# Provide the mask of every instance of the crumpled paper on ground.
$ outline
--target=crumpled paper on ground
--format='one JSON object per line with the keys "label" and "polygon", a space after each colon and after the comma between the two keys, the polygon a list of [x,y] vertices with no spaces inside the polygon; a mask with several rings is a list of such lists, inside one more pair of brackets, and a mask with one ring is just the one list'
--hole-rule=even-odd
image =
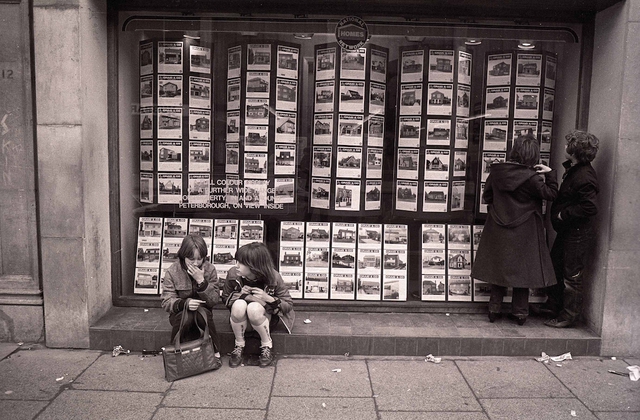
{"label": "crumpled paper on ground", "polygon": [[123,354],[128,355],[130,352],[130,350],[126,350],[120,345],[118,345],[114,347],[112,353],[112,357],[115,357],[121,354]]}
{"label": "crumpled paper on ground", "polygon": [[435,357],[431,354],[430,354],[425,357],[425,361],[427,362],[431,362],[437,364],[441,362],[441,358],[439,357]]}
{"label": "crumpled paper on ground", "polygon": [[557,362],[561,362],[567,360],[572,360],[572,357],[570,352],[568,352],[558,356],[550,356],[545,353],[545,352],[541,352],[541,357],[535,358],[538,362],[549,363],[550,361]]}
{"label": "crumpled paper on ground", "polygon": [[626,368],[629,372],[629,377],[631,381],[636,381],[640,380],[640,366],[636,365],[632,365],[634,366],[627,366]]}

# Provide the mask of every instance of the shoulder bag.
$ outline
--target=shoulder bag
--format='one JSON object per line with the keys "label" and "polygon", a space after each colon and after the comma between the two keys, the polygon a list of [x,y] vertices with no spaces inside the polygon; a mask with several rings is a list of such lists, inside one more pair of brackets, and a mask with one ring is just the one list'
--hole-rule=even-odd
{"label": "shoulder bag", "polygon": [[203,308],[198,308],[197,313],[199,313],[205,321],[205,325],[203,330],[194,320],[200,331],[200,338],[192,341],[181,342],[182,333],[189,315],[186,307],[183,312],[179,330],[174,339],[173,344],[162,348],[162,353],[163,357],[166,380],[170,382],[216,369],[221,366],[214,356],[215,351],[210,336],[208,326],[207,316]]}

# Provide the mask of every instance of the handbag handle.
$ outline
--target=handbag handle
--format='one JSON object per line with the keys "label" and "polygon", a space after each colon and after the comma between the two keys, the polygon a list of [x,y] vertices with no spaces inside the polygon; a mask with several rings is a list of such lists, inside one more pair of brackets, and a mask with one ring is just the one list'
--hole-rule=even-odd
{"label": "handbag handle", "polygon": [[[194,322],[196,326],[200,332],[200,338],[205,340],[209,338],[209,333],[207,315],[203,307],[199,307],[194,313]],[[189,316],[187,307],[188,301],[184,308],[179,330],[174,339],[174,345],[176,353],[181,352],[181,337],[184,326],[185,327],[187,320]],[[199,313],[205,321],[204,329],[199,326],[197,321],[196,314]]]}

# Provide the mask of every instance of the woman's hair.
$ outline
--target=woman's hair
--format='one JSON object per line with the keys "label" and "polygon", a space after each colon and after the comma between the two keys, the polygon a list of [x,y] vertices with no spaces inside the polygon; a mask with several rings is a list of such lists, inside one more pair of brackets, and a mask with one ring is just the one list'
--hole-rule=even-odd
{"label": "woman's hair", "polygon": [[537,139],[531,134],[526,134],[517,137],[514,141],[509,157],[509,160],[515,162],[531,167],[539,163],[540,158],[539,145]]}
{"label": "woman's hair", "polygon": [[207,247],[205,243],[203,238],[199,235],[195,234],[189,234],[184,238],[180,247],[177,254],[181,267],[185,270],[187,270],[185,258],[193,259],[196,250],[198,250],[200,258],[206,259],[208,252]]}
{"label": "woman's hair", "polygon": [[275,267],[269,250],[265,244],[260,242],[253,242],[240,247],[236,253],[235,260],[245,265],[256,275],[257,279],[262,279],[267,284],[273,284],[275,281],[274,275]]}
{"label": "woman's hair", "polygon": [[588,163],[594,160],[597,154],[599,146],[599,139],[594,135],[584,131],[577,130],[573,130],[565,136],[567,143],[566,152],[576,158],[579,163]]}

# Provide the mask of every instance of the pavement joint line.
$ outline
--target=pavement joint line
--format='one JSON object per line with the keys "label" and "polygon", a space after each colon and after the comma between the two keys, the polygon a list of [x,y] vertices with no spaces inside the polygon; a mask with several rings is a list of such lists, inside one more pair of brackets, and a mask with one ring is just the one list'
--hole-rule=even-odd
{"label": "pavement joint line", "polygon": [[272,363],[274,370],[271,381],[271,384],[268,396],[265,412],[265,419],[268,418],[269,411],[271,404],[272,399],[275,386],[276,375],[277,375],[278,370],[277,368],[279,357],[276,357]]}
{"label": "pavement joint line", "polygon": [[482,413],[488,418],[490,418],[490,417],[475,391],[467,379],[464,375],[458,364],[454,359],[453,363],[463,379],[469,389],[476,400],[478,404],[481,408]]}
{"label": "pavement joint line", "polygon": [[[549,372],[568,390],[570,394],[574,396],[576,400],[578,400],[582,406],[584,406],[586,410],[592,414],[595,418],[599,418],[595,413],[595,412],[588,407],[571,389],[571,388],[566,385],[555,373],[551,368],[551,363],[543,363]],[[574,360],[576,359],[571,359]]]}
{"label": "pavement joint line", "polygon": [[380,409],[379,409],[376,396],[375,391],[373,387],[373,382],[371,376],[370,368],[369,364],[369,360],[365,359],[364,361],[367,369],[367,376],[371,392],[371,397],[373,401],[374,406],[374,410],[376,414],[377,420],[381,420],[381,416]]}
{"label": "pavement joint line", "polygon": [[[58,390],[54,396],[48,400],[44,407],[33,417],[35,419],[47,409],[64,391],[69,390],[75,390],[73,387],[73,382],[61,384]],[[79,372],[77,376],[72,379],[74,381],[90,368],[102,355],[108,353],[103,351],[104,352],[99,352],[98,356],[90,363],[80,372]],[[48,349],[47,347],[43,346],[42,349]]]}

